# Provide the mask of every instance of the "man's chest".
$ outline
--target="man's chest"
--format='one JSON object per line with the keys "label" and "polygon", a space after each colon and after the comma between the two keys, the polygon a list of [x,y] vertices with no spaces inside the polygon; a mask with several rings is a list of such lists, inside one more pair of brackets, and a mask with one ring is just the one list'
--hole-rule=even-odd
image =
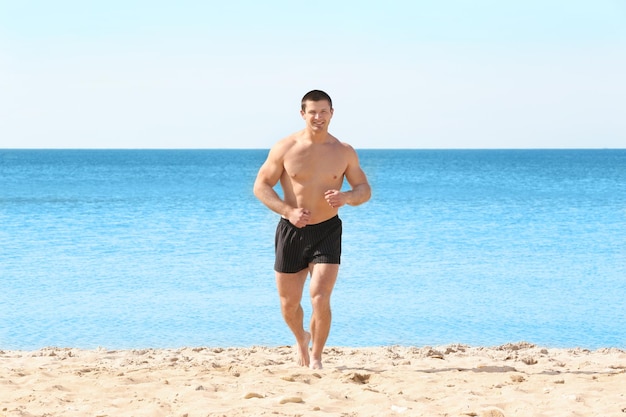
{"label": "man's chest", "polygon": [[302,183],[314,181],[326,182],[342,178],[346,168],[346,163],[342,156],[330,153],[310,152],[298,152],[291,155],[284,162],[285,171],[292,180]]}

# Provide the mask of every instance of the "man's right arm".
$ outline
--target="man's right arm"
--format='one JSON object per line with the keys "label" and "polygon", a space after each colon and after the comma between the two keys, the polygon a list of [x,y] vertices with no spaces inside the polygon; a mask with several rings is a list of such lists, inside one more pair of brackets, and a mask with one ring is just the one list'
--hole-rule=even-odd
{"label": "man's right arm", "polygon": [[284,217],[288,217],[288,211],[291,207],[286,204],[279,196],[273,188],[278,182],[283,172],[284,168],[282,158],[276,148],[271,149],[267,159],[261,167],[257,175],[254,185],[253,191],[255,196],[265,205],[271,210]]}
{"label": "man's right arm", "polygon": [[265,205],[270,209],[288,220],[296,227],[303,227],[308,224],[310,217],[310,211],[303,208],[292,207],[279,197],[274,188],[280,179],[284,171],[284,162],[283,158],[284,152],[280,143],[270,151],[267,159],[261,167],[255,181],[253,191],[255,196]]}

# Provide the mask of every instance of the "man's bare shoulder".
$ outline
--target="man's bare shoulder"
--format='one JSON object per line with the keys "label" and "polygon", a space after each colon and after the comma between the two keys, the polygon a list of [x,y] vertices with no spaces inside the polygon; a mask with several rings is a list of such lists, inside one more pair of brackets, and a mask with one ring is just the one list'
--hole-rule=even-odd
{"label": "man's bare shoulder", "polygon": [[298,144],[298,139],[302,133],[296,132],[282,139],[275,143],[275,144],[270,151],[270,154],[275,158],[282,159],[287,152]]}
{"label": "man's bare shoulder", "polygon": [[344,154],[345,155],[349,157],[354,155],[355,156],[356,156],[356,152],[355,150],[349,143],[340,141],[339,140],[335,138],[336,142],[336,145]]}

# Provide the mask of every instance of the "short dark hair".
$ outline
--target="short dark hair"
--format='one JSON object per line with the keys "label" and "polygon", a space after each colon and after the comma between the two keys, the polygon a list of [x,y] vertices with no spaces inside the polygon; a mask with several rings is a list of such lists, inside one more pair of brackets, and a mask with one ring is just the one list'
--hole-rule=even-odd
{"label": "short dark hair", "polygon": [[329,102],[331,110],[332,108],[332,101],[330,97],[326,92],[319,90],[312,90],[305,94],[302,99],[301,103],[301,107],[304,112],[305,108],[305,101],[321,101],[325,100]]}

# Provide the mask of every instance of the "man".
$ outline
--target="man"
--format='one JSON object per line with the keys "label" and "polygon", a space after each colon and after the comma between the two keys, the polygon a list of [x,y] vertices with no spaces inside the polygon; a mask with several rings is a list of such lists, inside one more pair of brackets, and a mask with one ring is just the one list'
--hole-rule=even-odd
{"label": "man", "polygon": [[[304,96],[301,103],[301,115],[305,122],[305,128],[285,138],[274,145],[258,173],[254,186],[254,195],[269,208],[281,216],[276,232],[275,276],[283,318],[295,336],[298,352],[298,364],[316,369],[322,369],[322,353],[330,331],[331,319],[330,297],[337,278],[340,261],[342,224],[338,216],[338,209],[346,204],[356,206],[370,200],[371,192],[367,178],[360,166],[356,151],[349,145],[341,142],[327,131],[334,112],[331,99],[324,91],[312,90]],[[309,333],[304,328],[301,301],[307,275],[311,274],[310,289],[312,312]],[[273,187],[280,181],[283,192],[282,200]],[[340,191],[345,177],[352,188],[348,191]],[[309,355],[309,345],[312,341],[312,347]]]}

